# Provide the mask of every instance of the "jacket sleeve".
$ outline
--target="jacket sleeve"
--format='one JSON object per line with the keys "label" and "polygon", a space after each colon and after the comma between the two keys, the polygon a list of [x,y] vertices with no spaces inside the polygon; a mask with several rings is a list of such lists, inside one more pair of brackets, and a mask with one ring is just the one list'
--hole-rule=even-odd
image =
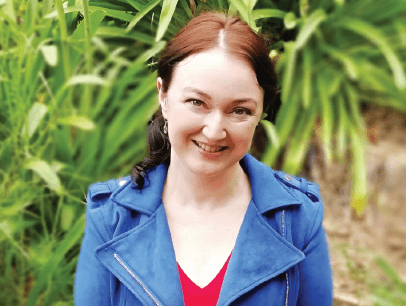
{"label": "jacket sleeve", "polygon": [[331,306],[333,302],[333,290],[332,273],[326,237],[322,224],[323,216],[323,207],[321,203],[319,203],[318,208],[315,214],[315,221],[309,230],[305,241],[308,241],[304,246],[303,253],[305,254],[305,258],[299,265],[300,285],[297,306],[311,306],[315,305],[322,306]]}
{"label": "jacket sleeve", "polygon": [[74,287],[74,301],[75,306],[86,306],[93,305],[104,306],[111,305],[110,282],[110,272],[95,258],[95,252],[96,248],[105,242],[97,228],[103,225],[95,224],[96,220],[103,221],[98,218],[98,213],[101,213],[98,201],[92,201],[89,190],[87,197],[86,217],[84,238],[82,243],[76,271]]}

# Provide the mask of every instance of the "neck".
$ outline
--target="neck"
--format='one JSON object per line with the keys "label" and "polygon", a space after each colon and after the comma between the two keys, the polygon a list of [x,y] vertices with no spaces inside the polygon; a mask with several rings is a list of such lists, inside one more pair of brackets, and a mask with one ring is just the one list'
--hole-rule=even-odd
{"label": "neck", "polygon": [[193,173],[171,160],[171,164],[169,167],[162,196],[163,200],[168,199],[174,201],[179,205],[211,210],[218,208],[223,207],[233,199],[243,194],[250,193],[249,183],[248,178],[241,167],[238,163],[233,167],[217,175],[205,175]]}

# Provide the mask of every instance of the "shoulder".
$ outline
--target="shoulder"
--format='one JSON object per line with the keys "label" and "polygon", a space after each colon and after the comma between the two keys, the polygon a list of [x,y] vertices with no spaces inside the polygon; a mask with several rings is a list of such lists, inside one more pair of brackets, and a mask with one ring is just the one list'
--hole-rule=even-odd
{"label": "shoulder", "polygon": [[86,197],[87,202],[88,201],[99,202],[104,200],[104,202],[107,198],[121,187],[130,181],[131,181],[131,178],[128,174],[128,176],[117,179],[111,179],[107,181],[101,182],[96,182],[90,185],[88,189],[88,193]]}
{"label": "shoulder", "polygon": [[306,228],[310,232],[311,232],[321,226],[324,214],[323,202],[320,193],[319,185],[302,177],[298,177],[279,171],[274,171],[276,177],[282,186],[296,198],[300,204],[300,208],[293,213],[292,225],[302,229]]}
{"label": "shoulder", "polygon": [[117,217],[122,209],[112,200],[112,195],[117,192],[132,181],[130,176],[126,176],[118,179],[111,179],[107,181],[94,183],[89,186],[86,198],[86,218],[87,222],[90,220],[98,230],[105,240],[111,239],[112,233],[117,225],[118,219]]}
{"label": "shoulder", "polygon": [[309,200],[314,203],[321,203],[320,189],[319,185],[302,177],[297,177],[286,173],[281,171],[274,171],[274,175],[283,186],[288,189],[301,199]]}
{"label": "shoulder", "polygon": [[254,199],[260,212],[264,212],[274,210],[288,210],[296,214],[300,214],[304,219],[308,216],[313,216],[322,210],[322,203],[320,195],[320,191],[318,185],[301,177],[296,177],[281,171],[276,171],[267,165],[248,154],[246,154],[241,162],[241,165],[248,175],[250,180]]}

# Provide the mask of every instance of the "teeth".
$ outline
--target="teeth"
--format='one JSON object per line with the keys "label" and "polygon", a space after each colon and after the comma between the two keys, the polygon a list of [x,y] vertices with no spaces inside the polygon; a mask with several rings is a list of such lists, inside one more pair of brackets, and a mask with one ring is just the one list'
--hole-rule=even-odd
{"label": "teeth", "polygon": [[197,145],[204,150],[212,153],[220,151],[223,148],[220,146],[209,146],[202,144],[198,142],[196,142]]}

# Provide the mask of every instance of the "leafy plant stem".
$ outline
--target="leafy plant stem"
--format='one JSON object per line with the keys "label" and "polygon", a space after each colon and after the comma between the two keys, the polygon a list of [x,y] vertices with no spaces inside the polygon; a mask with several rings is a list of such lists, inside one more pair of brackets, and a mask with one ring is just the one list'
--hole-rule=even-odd
{"label": "leafy plant stem", "polygon": [[[86,69],[88,74],[92,74],[92,57],[91,34],[91,27],[89,9],[88,0],[82,0],[83,7],[84,11],[84,21],[85,35]],[[86,83],[84,90],[84,103],[82,103],[82,108],[81,110],[83,115],[88,115],[90,108],[91,99],[92,95],[92,85]]]}
{"label": "leafy plant stem", "polygon": [[[55,0],[55,3],[57,10],[60,29],[61,54],[64,72],[65,82],[67,82],[70,77],[70,64],[69,53],[68,38],[67,27],[65,19],[65,15],[62,0]],[[69,106],[72,107],[71,105],[72,89],[68,89],[67,100],[69,102]]]}
{"label": "leafy plant stem", "polygon": [[46,241],[49,241],[49,234],[46,223],[45,217],[46,213],[45,212],[44,201],[40,201],[40,208],[41,218],[41,222],[43,229],[45,235]]}
{"label": "leafy plant stem", "polygon": [[55,213],[53,226],[52,231],[52,235],[54,240],[56,240],[56,230],[57,230],[56,226],[57,226],[60,215],[62,204],[64,200],[64,195],[61,195],[58,201],[56,213]]}
{"label": "leafy plant stem", "polygon": [[63,5],[61,0],[55,0],[55,4],[57,8],[58,17],[59,21],[60,28],[60,32],[61,48],[63,65],[64,69],[65,81],[69,79],[70,73],[69,57],[67,48],[68,48],[67,44],[67,40],[68,36]]}

